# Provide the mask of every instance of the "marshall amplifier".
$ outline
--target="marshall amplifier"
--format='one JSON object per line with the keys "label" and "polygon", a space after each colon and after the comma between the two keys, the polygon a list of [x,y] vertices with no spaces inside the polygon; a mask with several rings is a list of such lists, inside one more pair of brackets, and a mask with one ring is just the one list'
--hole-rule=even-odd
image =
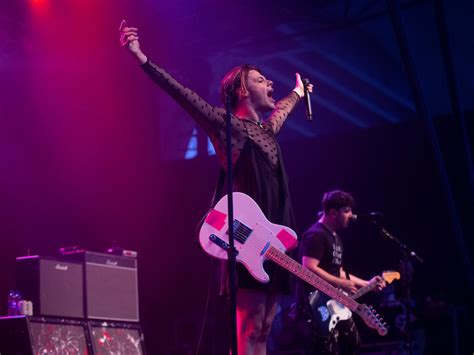
{"label": "marshall amplifier", "polygon": [[0,318],[0,354],[25,355],[50,354],[78,354],[85,355],[92,354],[88,334],[88,327],[85,321],[69,319],[43,317],[39,318],[35,317],[22,317],[8,317]]}
{"label": "marshall amplifier", "polygon": [[85,309],[87,319],[95,319],[121,321],[128,322],[139,322],[139,316],[137,268],[137,262],[136,258],[108,254],[85,251],[64,256],[70,259],[84,261]]}
{"label": "marshall amplifier", "polygon": [[83,279],[83,264],[78,262],[61,260],[50,258],[35,256],[27,256],[16,258],[16,280],[17,288],[20,292],[23,299],[33,301],[33,315],[84,318]]}

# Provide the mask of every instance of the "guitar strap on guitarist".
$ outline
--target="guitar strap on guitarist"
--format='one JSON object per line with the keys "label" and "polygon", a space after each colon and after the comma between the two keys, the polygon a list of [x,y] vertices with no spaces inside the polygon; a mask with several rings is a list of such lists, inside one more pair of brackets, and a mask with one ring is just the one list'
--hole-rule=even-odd
{"label": "guitar strap on guitarist", "polygon": [[220,167],[219,174],[215,190],[214,191],[210,206],[209,208],[198,223],[195,230],[197,236],[201,226],[203,225],[205,219],[209,213],[214,207],[222,196],[221,196],[225,181],[226,173],[222,167]]}
{"label": "guitar strap on guitarist", "polygon": [[217,203],[222,196],[221,196],[225,181],[226,173],[222,167],[220,167],[220,169],[217,183],[213,195],[211,202],[211,206],[210,209],[212,209]]}

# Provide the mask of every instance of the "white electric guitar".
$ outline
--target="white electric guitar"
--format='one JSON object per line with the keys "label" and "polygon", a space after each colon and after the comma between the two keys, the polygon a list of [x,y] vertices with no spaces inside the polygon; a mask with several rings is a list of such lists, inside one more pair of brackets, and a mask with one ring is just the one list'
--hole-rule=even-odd
{"label": "white electric guitar", "polygon": [[[234,216],[233,226],[237,261],[243,264],[254,278],[261,282],[265,283],[269,281],[269,277],[263,267],[264,261],[271,260],[349,309],[360,316],[368,326],[377,330],[380,335],[387,335],[387,329],[373,309],[359,303],[333,286],[317,275],[286,255],[285,252],[296,247],[297,243],[297,235],[293,230],[287,227],[269,222],[255,201],[243,193],[233,192]],[[209,254],[217,258],[226,260],[228,256],[229,241],[228,236],[229,227],[227,210],[228,200],[226,194],[208,214],[200,230],[199,238],[202,248]]]}

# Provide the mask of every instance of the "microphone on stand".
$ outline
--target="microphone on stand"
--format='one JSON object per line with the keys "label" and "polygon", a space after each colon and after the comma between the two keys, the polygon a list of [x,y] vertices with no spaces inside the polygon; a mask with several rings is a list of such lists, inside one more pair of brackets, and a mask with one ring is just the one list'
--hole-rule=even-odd
{"label": "microphone on stand", "polygon": [[360,221],[372,221],[381,220],[379,219],[383,218],[383,214],[380,212],[369,212],[371,213],[361,214],[353,214],[351,218],[351,220],[355,222]]}
{"label": "microphone on stand", "polygon": [[304,85],[304,98],[306,109],[306,113],[307,119],[308,121],[312,121],[312,111],[310,98],[310,94],[307,88],[309,84],[310,84],[309,79],[305,78],[306,79],[302,79],[302,81]]}

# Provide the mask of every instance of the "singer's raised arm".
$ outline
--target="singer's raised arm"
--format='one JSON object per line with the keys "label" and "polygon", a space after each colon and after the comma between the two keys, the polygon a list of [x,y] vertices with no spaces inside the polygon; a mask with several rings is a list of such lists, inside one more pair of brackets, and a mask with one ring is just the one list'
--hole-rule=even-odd
{"label": "singer's raised arm", "polygon": [[[295,87],[290,94],[276,103],[275,108],[272,112],[268,119],[274,133],[277,134],[283,125],[286,119],[300,99],[304,96],[304,85],[302,81],[299,73],[295,73],[296,81]],[[313,87],[311,83],[307,87],[308,92],[312,92]]]}
{"label": "singer's raised arm", "polygon": [[201,126],[205,129],[208,134],[217,132],[223,124],[225,119],[225,110],[221,108],[215,107],[208,103],[193,91],[180,83],[162,68],[148,60],[142,67],[146,74],[168,94]]}
{"label": "singer's raised arm", "polygon": [[120,44],[124,47],[131,53],[140,64],[146,74],[168,94],[210,135],[214,135],[220,129],[224,122],[225,114],[225,110],[213,106],[208,103],[197,94],[180,83],[162,68],[150,61],[148,57],[141,50],[139,40],[138,29],[134,27],[127,27],[125,19],[120,24],[119,30],[120,32]]}
{"label": "singer's raised arm", "polygon": [[268,123],[271,125],[273,133],[277,134],[283,125],[286,119],[300,99],[300,96],[293,90],[289,95],[282,99],[277,102],[274,109],[268,119]]}

